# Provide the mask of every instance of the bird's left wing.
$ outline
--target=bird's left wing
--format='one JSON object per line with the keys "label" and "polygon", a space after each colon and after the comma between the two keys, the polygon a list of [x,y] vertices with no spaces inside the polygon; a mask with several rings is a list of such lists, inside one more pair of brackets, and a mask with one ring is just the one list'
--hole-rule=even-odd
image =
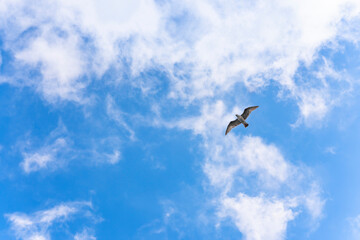
{"label": "bird's left wing", "polygon": [[225,134],[226,135],[228,135],[226,134],[232,130],[230,129],[232,129],[240,124],[241,124],[239,120],[237,119],[235,120],[230,122],[227,127]]}
{"label": "bird's left wing", "polygon": [[253,107],[249,107],[245,109],[241,116],[245,119],[247,119],[247,118],[253,110],[254,110],[260,106],[251,106]]}

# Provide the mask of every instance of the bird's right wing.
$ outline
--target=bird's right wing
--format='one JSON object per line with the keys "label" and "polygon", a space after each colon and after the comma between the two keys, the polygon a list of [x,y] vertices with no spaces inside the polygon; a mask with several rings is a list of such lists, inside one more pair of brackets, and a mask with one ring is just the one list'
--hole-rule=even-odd
{"label": "bird's right wing", "polygon": [[241,116],[246,120],[248,116],[249,116],[251,112],[257,108],[259,107],[257,106],[251,106],[253,107],[249,107],[245,109]]}
{"label": "bird's right wing", "polygon": [[228,135],[226,134],[232,130],[230,129],[232,129],[242,123],[237,119],[235,120],[230,122],[227,127],[225,134],[226,135]]}

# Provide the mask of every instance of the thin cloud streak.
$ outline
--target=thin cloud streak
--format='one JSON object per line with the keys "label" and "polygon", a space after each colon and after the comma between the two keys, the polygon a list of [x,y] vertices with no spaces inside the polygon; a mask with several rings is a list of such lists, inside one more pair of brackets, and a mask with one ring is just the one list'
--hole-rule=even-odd
{"label": "thin cloud streak", "polygon": [[92,217],[91,209],[92,207],[91,202],[66,202],[45,210],[38,211],[31,214],[19,213],[20,212],[5,214],[6,218],[11,225],[11,229],[15,235],[19,239],[28,240],[41,239],[39,240],[51,239],[51,227],[54,225],[69,221],[70,217],[74,217],[76,215],[82,215],[82,217]]}
{"label": "thin cloud streak", "polygon": [[132,141],[135,141],[136,139],[135,133],[129,126],[124,119],[125,119],[124,115],[118,108],[115,104],[115,102],[113,98],[109,95],[106,98],[106,112],[110,119],[113,119],[117,124],[125,129],[130,135],[131,136],[129,136]]}
{"label": "thin cloud streak", "polygon": [[42,147],[38,152],[28,153],[23,153],[24,160],[23,161],[20,165],[26,173],[30,173],[33,172],[38,171],[44,168],[48,168],[50,164],[56,164],[57,159],[57,155],[59,151],[64,151],[67,147],[67,143],[65,139],[63,138],[58,138],[53,144],[46,146]]}
{"label": "thin cloud streak", "polygon": [[22,151],[23,160],[20,165],[24,172],[28,174],[34,172],[46,169],[51,171],[56,169],[62,166],[66,163],[65,157],[71,150],[71,141],[68,136],[67,130],[63,123],[59,121],[57,128],[52,131],[47,137],[41,147],[37,149],[30,148],[29,146],[25,146],[25,150]]}

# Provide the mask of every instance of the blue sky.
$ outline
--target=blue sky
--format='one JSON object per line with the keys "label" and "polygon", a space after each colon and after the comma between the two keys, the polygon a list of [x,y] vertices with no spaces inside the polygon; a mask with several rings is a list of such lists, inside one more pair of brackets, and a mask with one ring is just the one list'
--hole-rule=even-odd
{"label": "blue sky", "polygon": [[[6,0],[0,3],[0,203],[0,239],[48,240],[55,239],[91,240],[98,239],[242,239],[246,240],[323,239],[360,239],[359,141],[360,127],[358,110],[360,65],[359,44],[360,3],[356,0],[336,1],[257,1],[157,1],[151,0],[123,1],[105,0],[101,1],[39,0],[35,2]],[[239,126],[224,136],[227,124],[247,106],[260,105],[248,118],[249,128]]]}

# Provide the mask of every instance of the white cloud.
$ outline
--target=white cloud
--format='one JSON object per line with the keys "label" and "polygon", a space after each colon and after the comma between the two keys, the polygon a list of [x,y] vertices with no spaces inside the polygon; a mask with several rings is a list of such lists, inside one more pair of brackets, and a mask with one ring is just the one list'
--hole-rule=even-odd
{"label": "white cloud", "polygon": [[[100,4],[96,1],[75,1],[62,0],[51,2],[39,0],[34,5],[30,5],[25,1],[19,1],[4,1],[0,7],[0,12],[3,17],[0,24],[1,29],[6,29],[5,42],[5,47],[13,52],[17,60],[34,68],[39,67],[42,77],[41,82],[35,82],[31,79],[27,80],[26,84],[33,83],[44,95],[47,100],[54,103],[58,100],[68,100],[83,103],[88,99],[84,96],[84,90],[88,84],[88,78],[90,74],[94,73],[99,77],[106,71],[111,64],[117,63],[121,49],[117,48],[119,41],[125,41],[133,35],[139,33],[144,37],[156,35],[160,15],[154,2],[150,0],[129,1],[104,1]],[[6,79],[16,84],[17,79]]]}
{"label": "white cloud", "polygon": [[334,69],[334,65],[330,60],[323,57],[318,69],[310,72],[310,75],[302,78],[309,78],[309,80],[300,79],[301,84],[296,88],[295,95],[300,112],[300,116],[296,123],[292,125],[296,127],[303,123],[307,126],[315,127],[323,125],[322,122],[333,106],[340,106],[344,104],[344,100],[354,88],[355,81],[344,71],[337,71]]}
{"label": "white cloud", "polygon": [[111,164],[117,164],[115,163],[119,162],[120,158],[121,158],[121,154],[120,151],[116,150],[113,150],[115,151],[111,154],[105,154],[108,158],[108,162]]}
{"label": "white cloud", "polygon": [[244,235],[246,240],[264,240],[262,239],[274,240],[285,239],[285,235],[288,221],[293,220],[296,214],[290,209],[289,203],[283,201],[271,200],[261,197],[250,197],[244,194],[240,193],[234,198],[223,198],[221,215],[231,217],[238,228]]}
{"label": "white cloud", "polygon": [[[28,174],[39,171],[44,171],[51,172],[66,166],[71,160],[78,159],[87,159],[87,162],[94,164],[116,164],[122,159],[121,148],[121,140],[118,136],[92,137],[84,139],[75,137],[70,131],[70,134],[60,119],[57,127],[46,136],[42,141],[35,138],[31,138],[26,141],[21,141],[18,143],[23,159],[20,164],[20,166],[24,172]],[[73,147],[79,144],[84,144],[88,147],[81,149],[77,149]],[[133,133],[129,127],[129,129]]]}
{"label": "white cloud", "polygon": [[314,219],[319,219],[323,216],[323,212],[324,206],[326,202],[321,195],[321,189],[319,185],[315,183],[312,183],[312,184],[309,191],[303,196],[305,206],[312,217]]}
{"label": "white cloud", "polygon": [[[25,173],[29,173],[37,171],[44,169],[48,169],[52,170],[64,164],[65,156],[70,150],[71,142],[67,136],[67,129],[60,120],[58,126],[58,127],[51,132],[46,138],[42,146],[37,149],[26,150],[22,150],[23,160],[20,164]],[[26,147],[27,149],[30,147]]]}
{"label": "white cloud", "polygon": [[18,212],[9,214],[5,214],[5,216],[11,225],[11,229],[15,235],[18,239],[29,240],[46,240],[51,239],[51,227],[54,225],[69,221],[71,217],[81,214],[83,216],[92,217],[91,210],[92,207],[90,202],[66,202],[68,203],[63,203],[46,210],[42,210],[35,212],[31,214],[19,213]]}
{"label": "white cloud", "polygon": [[[4,39],[6,48],[11,50],[18,59],[31,65],[39,65],[43,80],[35,84],[49,101],[60,99],[85,102],[84,90],[89,83],[82,78],[94,73],[99,77],[112,65],[117,66],[121,72],[121,59],[125,58],[130,65],[133,76],[151,68],[160,69],[167,73],[171,83],[169,97],[177,98],[187,101],[220,95],[231,90],[236,83],[243,83],[250,92],[274,83],[299,103],[300,117],[306,123],[315,115],[315,119],[322,119],[333,105],[333,99],[339,92],[332,92],[321,86],[306,87],[312,79],[306,79],[304,83],[299,83],[293,80],[301,62],[308,68],[319,55],[319,50],[330,43],[336,50],[338,38],[358,42],[358,31],[353,30],[353,26],[359,17],[360,5],[358,0],[309,1],[260,0],[250,2],[203,0],[195,2],[183,1],[156,2],[151,0],[123,1],[106,0],[100,4],[96,1],[72,1],[66,0],[50,2],[40,0],[32,5],[25,1],[6,1],[1,4],[0,13],[3,17],[0,24],[6,34]],[[35,27],[34,33],[23,34],[31,27]]]}
{"label": "white cloud", "polygon": [[208,176],[213,185],[220,187],[226,186],[232,188],[233,180],[242,175],[248,175],[257,174],[263,186],[274,187],[287,181],[291,175],[296,174],[293,166],[287,162],[285,160],[279,150],[273,145],[268,145],[259,137],[243,136],[241,141],[234,137],[224,140],[223,145],[219,142],[211,142],[207,148],[207,161],[204,166],[204,171]]}
{"label": "white cloud", "polygon": [[360,215],[355,216],[357,217],[352,217],[347,219],[350,226],[350,228],[351,234],[353,238],[350,238],[355,240],[360,238]]}
{"label": "white cloud", "polygon": [[117,136],[107,136],[109,137],[101,138],[91,138],[90,141],[89,148],[82,150],[84,151],[79,151],[81,157],[83,157],[87,159],[91,159],[92,164],[105,164],[103,163],[112,164],[116,164],[121,160],[122,156],[122,154],[120,150],[121,148],[122,140]]}
{"label": "white cloud", "polygon": [[320,91],[314,89],[309,91],[304,91],[298,95],[301,100],[300,99],[299,104],[300,112],[303,118],[306,120],[312,119],[319,120],[323,119],[329,109],[327,104],[328,104],[327,100],[328,96],[326,96],[326,92]]}
{"label": "white cloud", "polygon": [[134,131],[130,128],[124,119],[124,113],[118,108],[117,107],[113,99],[109,94],[106,99],[106,112],[109,117],[114,120],[117,124],[125,129],[130,135],[130,139],[134,141],[136,139]]}
{"label": "white cloud", "polygon": [[15,58],[24,63],[29,64],[34,67],[39,66],[42,76],[43,76],[42,81],[38,86],[38,90],[44,94],[44,96],[48,101],[53,102],[59,99],[64,100],[70,100],[79,102],[84,101],[81,90],[85,87],[85,83],[78,81],[86,68],[85,60],[79,48],[79,43],[78,36],[71,35],[65,38],[57,36],[47,28],[41,35],[34,40],[29,42],[29,44],[27,48],[16,53]]}
{"label": "white cloud", "polygon": [[322,213],[325,202],[321,195],[321,190],[319,186],[305,167],[296,166],[285,159],[278,147],[273,144],[267,144],[262,138],[254,136],[236,136],[233,132],[224,137],[224,123],[218,119],[233,119],[227,112],[223,102],[219,101],[213,104],[208,104],[203,107],[199,116],[182,119],[174,123],[173,127],[192,130],[194,134],[200,134],[204,140],[203,147],[205,158],[202,169],[208,178],[210,187],[215,194],[215,203],[219,213],[220,220],[230,217],[240,231],[249,239],[275,239],[285,239],[287,223],[295,218],[298,212],[307,213],[315,223],[322,217]]}
{"label": "white cloud", "polygon": [[325,153],[328,153],[333,155],[336,154],[336,150],[334,146],[330,146],[325,148]]}
{"label": "white cloud", "polygon": [[41,148],[36,152],[32,152],[30,153],[24,152],[23,155],[24,159],[21,163],[23,170],[27,173],[35,172],[44,168],[49,168],[50,164],[54,166],[56,165],[58,159],[57,158],[58,152],[62,151],[66,151],[66,149],[68,145],[67,141],[63,138],[57,138],[54,143],[50,144],[51,145],[46,145]]}
{"label": "white cloud", "polygon": [[92,234],[90,234],[88,229],[84,229],[81,233],[77,233],[74,237],[74,240],[96,240],[96,237]]}

